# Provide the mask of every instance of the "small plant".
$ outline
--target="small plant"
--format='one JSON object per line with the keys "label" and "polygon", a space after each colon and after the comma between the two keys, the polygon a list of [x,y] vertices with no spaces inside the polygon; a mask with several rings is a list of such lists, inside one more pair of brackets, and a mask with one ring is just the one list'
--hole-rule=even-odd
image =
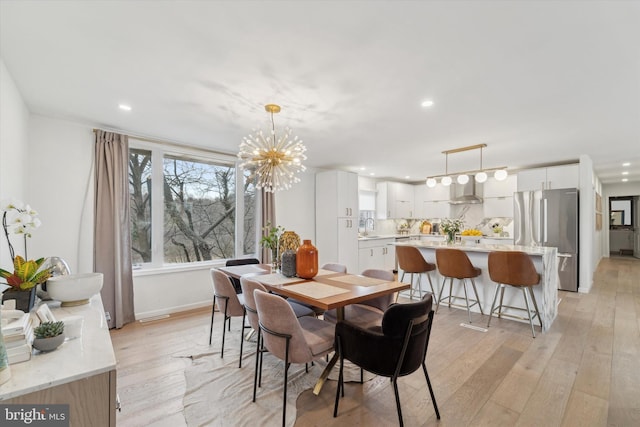
{"label": "small plant", "polygon": [[61,335],[64,331],[64,321],[58,321],[56,322],[44,322],[35,328],[34,329],[34,333],[35,337],[39,339],[55,337]]}
{"label": "small plant", "polygon": [[45,282],[51,275],[51,268],[41,268],[46,258],[42,258],[35,260],[26,260],[17,254],[14,259],[14,271],[11,272],[0,268],[0,278],[4,278],[9,286],[14,290],[27,291],[37,285]]}

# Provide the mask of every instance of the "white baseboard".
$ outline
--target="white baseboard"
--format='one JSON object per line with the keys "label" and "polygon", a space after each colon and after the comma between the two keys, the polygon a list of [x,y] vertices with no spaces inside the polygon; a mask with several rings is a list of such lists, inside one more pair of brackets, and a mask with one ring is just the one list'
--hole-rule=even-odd
{"label": "white baseboard", "polygon": [[206,302],[202,302],[182,305],[183,306],[175,306],[167,308],[139,313],[135,313],[135,317],[136,321],[137,321],[149,318],[154,318],[169,315],[175,313],[196,309],[204,307],[211,307],[211,300]]}

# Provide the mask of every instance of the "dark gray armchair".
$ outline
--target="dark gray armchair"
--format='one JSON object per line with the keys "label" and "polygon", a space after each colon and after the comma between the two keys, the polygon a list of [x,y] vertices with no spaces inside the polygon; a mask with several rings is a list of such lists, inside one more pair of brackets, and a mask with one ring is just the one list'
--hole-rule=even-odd
{"label": "dark gray armchair", "polygon": [[413,373],[422,365],[437,419],[441,419],[425,363],[426,356],[433,319],[432,297],[429,293],[420,302],[404,304],[392,304],[384,313],[381,326],[364,328],[346,320],[337,323],[335,334],[335,347],[340,357],[340,370],[333,417],[337,416],[340,393],[344,396],[343,368],[345,359],[374,374],[391,378],[394,389],[400,426],[404,426],[397,384],[397,378]]}

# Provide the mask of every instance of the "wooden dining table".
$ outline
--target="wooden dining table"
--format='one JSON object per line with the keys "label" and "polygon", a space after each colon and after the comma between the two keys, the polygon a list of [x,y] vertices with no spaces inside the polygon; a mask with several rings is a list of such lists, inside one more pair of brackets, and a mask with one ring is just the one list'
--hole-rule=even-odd
{"label": "wooden dining table", "polygon": [[[320,269],[315,277],[309,280],[296,277],[287,277],[278,272],[272,273],[269,264],[251,264],[247,265],[221,267],[217,269],[232,277],[239,278],[244,275],[252,275],[252,279],[262,284],[269,291],[310,305],[325,310],[336,309],[337,321],[344,320],[344,307],[348,305],[362,302],[371,299],[409,289],[411,285],[395,281],[390,282],[380,279]],[[318,395],[331,370],[339,358],[336,351],[320,376],[313,392]]]}

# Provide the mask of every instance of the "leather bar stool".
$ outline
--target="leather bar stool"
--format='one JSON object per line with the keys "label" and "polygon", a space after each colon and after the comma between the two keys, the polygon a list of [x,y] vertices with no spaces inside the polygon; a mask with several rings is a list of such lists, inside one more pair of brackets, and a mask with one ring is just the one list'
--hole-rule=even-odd
{"label": "leather bar stool", "polygon": [[417,288],[420,300],[422,300],[422,292],[421,279],[423,272],[427,276],[430,286],[432,295],[433,295],[435,301],[436,292],[435,292],[431,277],[430,272],[435,270],[436,266],[426,261],[418,248],[411,246],[396,246],[396,253],[398,260],[398,267],[403,270],[401,281],[402,282],[406,273],[410,273],[411,279],[410,299],[413,300],[413,296],[415,291],[414,286],[414,274],[418,274]]}
{"label": "leather bar stool", "polygon": [[[503,307],[518,310],[526,311],[531,328],[533,337],[535,338],[535,331],[533,323],[533,318],[537,316],[542,329],[542,323],[536,300],[533,291],[533,286],[538,285],[540,281],[540,276],[535,269],[535,267],[529,255],[523,252],[515,251],[498,251],[489,253],[488,260],[489,275],[492,281],[496,282],[496,289],[487,326],[490,326],[491,318],[494,311],[498,309],[498,319],[502,316],[506,316],[525,320],[525,318],[501,312]],[[506,285],[521,289],[524,297],[526,308],[509,306],[503,304],[504,291]],[[535,311],[532,315],[528,298],[528,292],[533,303]],[[495,307],[499,289],[501,291],[500,300],[500,304]]]}
{"label": "leather bar stool", "polygon": [[[439,297],[439,303],[436,309],[436,313],[443,300],[448,300],[448,307],[452,305],[462,307],[464,306],[452,303],[452,299],[461,299],[463,298],[452,294],[453,286],[453,278],[458,279],[462,284],[465,296],[466,306],[470,323],[472,323],[471,319],[470,308],[477,304],[480,310],[481,314],[484,314],[482,308],[475,284],[474,278],[480,276],[481,270],[472,265],[467,255],[463,250],[449,248],[445,249],[436,249],[436,262],[439,273],[444,277]],[[467,279],[470,279],[476,299],[469,299],[467,289]],[[450,278],[449,296],[442,298],[442,294],[447,278]]]}

